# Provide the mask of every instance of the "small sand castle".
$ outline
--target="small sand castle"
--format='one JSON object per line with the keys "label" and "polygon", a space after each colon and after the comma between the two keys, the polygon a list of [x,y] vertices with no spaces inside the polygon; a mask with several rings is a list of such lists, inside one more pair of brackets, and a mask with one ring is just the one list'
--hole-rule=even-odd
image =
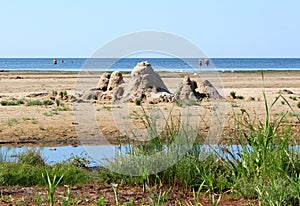
{"label": "small sand castle", "polygon": [[185,76],[175,92],[171,93],[158,73],[154,71],[151,65],[148,61],[143,61],[136,65],[131,72],[129,81],[126,83],[121,72],[117,71],[110,74],[105,72],[100,78],[98,87],[85,91],[81,98],[85,101],[88,100],[121,102],[133,102],[137,99],[150,103],[169,102],[173,102],[179,99],[182,100],[196,99],[211,98],[216,99],[223,98],[208,80],[202,82],[199,87],[196,81],[191,80],[189,76]]}

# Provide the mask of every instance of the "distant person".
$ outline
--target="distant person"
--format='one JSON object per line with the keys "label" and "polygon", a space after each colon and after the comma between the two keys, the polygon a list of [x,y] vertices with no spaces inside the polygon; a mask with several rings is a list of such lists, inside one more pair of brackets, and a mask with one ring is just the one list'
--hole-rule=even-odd
{"label": "distant person", "polygon": [[57,60],[55,58],[53,61],[53,64],[57,65],[55,64],[57,64]]}
{"label": "distant person", "polygon": [[206,66],[209,66],[209,59],[205,59],[204,62]]}
{"label": "distant person", "polygon": [[62,60],[61,63],[64,63],[64,60]]}
{"label": "distant person", "polygon": [[203,63],[203,60],[201,58],[199,61],[199,66],[201,67]]}

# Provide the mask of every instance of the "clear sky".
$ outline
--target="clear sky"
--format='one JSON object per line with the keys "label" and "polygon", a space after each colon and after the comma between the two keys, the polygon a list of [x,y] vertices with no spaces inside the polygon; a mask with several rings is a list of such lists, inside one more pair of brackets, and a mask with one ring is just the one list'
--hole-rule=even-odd
{"label": "clear sky", "polygon": [[187,0],[183,1],[169,0],[154,0],[150,1],[136,0],[109,0],[103,1],[97,0],[4,0],[0,4],[0,57],[89,57],[100,47],[106,43],[122,35],[138,31],[153,30],[174,33],[189,40],[199,47],[210,57],[300,57],[300,0],[204,0]]}

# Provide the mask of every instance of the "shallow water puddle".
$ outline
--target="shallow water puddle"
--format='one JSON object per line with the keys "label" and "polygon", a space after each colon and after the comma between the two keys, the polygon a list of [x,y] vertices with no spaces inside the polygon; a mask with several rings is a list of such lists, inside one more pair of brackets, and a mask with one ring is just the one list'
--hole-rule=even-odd
{"label": "shallow water puddle", "polygon": [[[106,145],[97,145],[93,146],[68,146],[46,147],[0,147],[0,159],[4,161],[16,161],[19,154],[23,152],[30,151],[39,151],[47,164],[52,164],[62,162],[67,160],[68,158],[76,156],[81,157],[88,159],[91,163],[89,165],[90,167],[97,166],[101,165],[102,160],[104,162],[108,159],[112,159],[118,155],[120,150],[116,146]],[[122,150],[126,148],[122,148]]]}

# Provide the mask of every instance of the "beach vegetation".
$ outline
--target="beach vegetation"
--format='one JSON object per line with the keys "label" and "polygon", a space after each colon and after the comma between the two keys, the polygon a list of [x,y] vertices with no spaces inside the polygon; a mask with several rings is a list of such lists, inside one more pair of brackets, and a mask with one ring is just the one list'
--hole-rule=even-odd
{"label": "beach vegetation", "polygon": [[52,165],[43,164],[42,157],[41,159],[37,157],[30,159],[30,157],[26,157],[25,160],[14,162],[4,162],[0,163],[0,186],[12,186],[16,185],[23,186],[45,186],[44,178],[42,176],[47,170],[51,179],[55,176],[64,176],[58,185],[69,185],[89,183],[91,180],[92,174],[82,169],[67,163],[59,163]]}
{"label": "beach vegetation", "polygon": [[38,100],[31,100],[26,103],[26,106],[43,106],[41,105],[48,106],[52,105],[55,103],[51,100],[43,100],[43,101],[36,99]]}
{"label": "beach vegetation", "polygon": [[230,94],[231,98],[234,99],[244,99],[244,96],[238,95],[237,96],[235,91],[231,91]]}
{"label": "beach vegetation", "polygon": [[296,101],[297,99],[297,97],[295,96],[289,96],[290,99]]}
{"label": "beach vegetation", "polygon": [[62,112],[64,111],[68,111],[72,110],[68,107],[64,106],[60,107],[56,107],[51,109],[51,111],[47,112],[44,113],[45,116],[50,117],[55,115],[59,115],[61,111]]}
{"label": "beach vegetation", "polygon": [[56,190],[57,187],[61,181],[63,177],[63,175],[59,177],[61,178],[56,179],[57,177],[55,174],[52,180],[51,180],[48,172],[46,172],[46,176],[45,177],[43,172],[42,175],[43,179],[44,177],[45,185],[47,185],[48,191],[48,197],[49,205],[52,206],[54,205],[54,194]]}
{"label": "beach vegetation", "polygon": [[7,120],[6,121],[7,125],[10,126],[11,126],[19,122],[19,118],[11,118]]}
{"label": "beach vegetation", "polygon": [[39,100],[31,100],[27,102],[26,105],[27,106],[40,106],[44,104]]}
{"label": "beach vegetation", "polygon": [[88,155],[82,153],[79,157],[78,155],[73,155],[66,160],[66,162],[68,162],[70,164],[80,168],[88,168],[90,163],[91,163],[90,159],[86,156]]}
{"label": "beach vegetation", "polygon": [[43,103],[43,105],[48,106],[52,105],[55,103],[51,100],[44,100]]}
{"label": "beach vegetation", "polygon": [[297,104],[297,106],[300,110],[300,100]]}
{"label": "beach vegetation", "polygon": [[235,91],[231,91],[230,94],[230,96],[234,99],[236,99],[236,92]]}
{"label": "beach vegetation", "polygon": [[17,106],[25,103],[24,99],[21,99],[17,100],[4,100],[0,102],[1,105],[4,106]]}
{"label": "beach vegetation", "polygon": [[135,101],[135,105],[140,106],[142,103],[142,99],[140,98],[136,98]]}
{"label": "beach vegetation", "polygon": [[63,96],[67,96],[68,95],[66,90],[63,91]]}
{"label": "beach vegetation", "polygon": [[27,150],[29,151],[25,151],[18,154],[18,162],[22,164],[27,164],[33,166],[45,166],[45,159],[42,155],[41,151],[37,150]]}
{"label": "beach vegetation", "polygon": [[53,90],[52,93],[53,96],[57,96],[58,92],[55,90]]}
{"label": "beach vegetation", "polygon": [[112,107],[107,105],[103,105],[102,108],[107,111],[111,111],[112,109]]}
{"label": "beach vegetation", "polygon": [[61,103],[59,99],[55,99],[56,106],[58,107],[62,104]]}
{"label": "beach vegetation", "polygon": [[56,107],[51,110],[51,111],[56,112],[68,111],[72,111],[70,110],[72,109],[66,106],[62,106],[60,107]]}

